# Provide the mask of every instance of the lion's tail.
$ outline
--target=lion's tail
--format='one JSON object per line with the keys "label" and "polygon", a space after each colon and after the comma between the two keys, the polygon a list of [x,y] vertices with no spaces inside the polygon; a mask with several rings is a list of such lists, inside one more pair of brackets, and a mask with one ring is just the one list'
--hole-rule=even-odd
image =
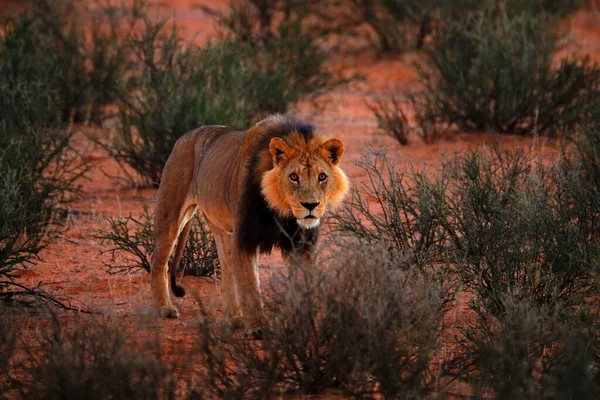
{"label": "lion's tail", "polygon": [[176,276],[178,267],[182,257],[188,237],[192,222],[191,218],[185,225],[179,235],[176,246],[175,253],[170,269],[171,290],[176,297],[185,297],[185,289],[181,286],[177,284]]}

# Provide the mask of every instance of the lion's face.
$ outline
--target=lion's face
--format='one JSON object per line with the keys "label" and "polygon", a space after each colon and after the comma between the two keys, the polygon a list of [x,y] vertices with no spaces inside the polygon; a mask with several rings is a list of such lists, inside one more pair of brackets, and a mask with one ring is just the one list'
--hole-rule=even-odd
{"label": "lion's face", "polygon": [[345,147],[339,139],[323,140],[322,136],[316,136],[307,143],[300,134],[292,134],[284,140],[280,138],[273,138],[270,143],[270,153],[273,159],[273,168],[264,174],[262,181],[262,192],[270,207],[284,217],[294,216],[301,227],[307,229],[317,227],[326,210],[335,205],[343,198],[348,189],[348,181],[345,175],[338,166]]}

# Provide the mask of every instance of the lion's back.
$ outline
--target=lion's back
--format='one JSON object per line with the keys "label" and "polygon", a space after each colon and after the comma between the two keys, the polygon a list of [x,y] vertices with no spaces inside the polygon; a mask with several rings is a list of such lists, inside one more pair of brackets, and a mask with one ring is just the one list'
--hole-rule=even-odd
{"label": "lion's back", "polygon": [[[220,225],[225,221],[228,229],[232,221],[233,206],[237,201],[238,194],[237,187],[237,177],[239,166],[245,163],[240,158],[241,150],[246,132],[222,126],[204,126],[191,133],[194,143],[194,176],[192,182],[192,191],[204,215],[214,223]],[[183,142],[186,146],[190,144]]]}

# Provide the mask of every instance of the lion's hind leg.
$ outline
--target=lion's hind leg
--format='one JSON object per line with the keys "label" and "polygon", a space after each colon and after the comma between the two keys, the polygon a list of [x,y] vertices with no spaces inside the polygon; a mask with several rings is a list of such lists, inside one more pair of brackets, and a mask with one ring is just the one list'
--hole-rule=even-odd
{"label": "lion's hind leg", "polygon": [[176,307],[171,303],[169,289],[168,262],[174,248],[175,242],[187,223],[192,217],[197,208],[197,203],[193,197],[192,184],[194,173],[195,142],[198,134],[188,134],[179,139],[175,145],[171,154],[165,165],[160,185],[157,193],[154,224],[154,233],[155,247],[151,262],[151,276],[152,304],[154,311],[164,317],[177,318],[180,314]]}
{"label": "lion's hind leg", "polygon": [[[162,317],[171,318],[178,318],[180,314],[178,309],[171,302],[169,291],[169,278],[168,263],[179,235],[183,233],[187,233],[187,229],[184,229],[194,214],[197,208],[195,205],[190,205],[180,210],[171,209],[167,210],[165,205],[157,201],[154,232],[155,240],[155,248],[151,262],[151,272],[152,304],[154,312]],[[186,238],[180,237],[179,240],[185,240]]]}

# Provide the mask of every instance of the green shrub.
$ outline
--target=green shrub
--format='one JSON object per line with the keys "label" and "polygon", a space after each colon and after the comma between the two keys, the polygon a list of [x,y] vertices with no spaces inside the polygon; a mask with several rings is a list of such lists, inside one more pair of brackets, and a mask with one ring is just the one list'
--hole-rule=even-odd
{"label": "green shrub", "polygon": [[353,11],[362,14],[364,22],[372,28],[378,39],[382,51],[389,52],[404,51],[423,47],[427,36],[433,36],[434,42],[439,35],[440,28],[445,25],[454,23],[465,24],[473,13],[484,11],[504,12],[511,18],[520,16],[524,14],[535,15],[542,14],[563,15],[576,9],[579,5],[580,0],[562,0],[558,1],[550,0],[486,0],[482,1],[466,0],[447,1],[443,0],[429,0],[425,1],[417,0],[352,0],[348,1],[358,9]]}
{"label": "green shrub", "polygon": [[252,84],[252,76],[234,45],[223,44],[200,49],[191,45],[185,48],[174,29],[165,35],[164,28],[166,21],[156,24],[147,21],[143,33],[131,44],[135,55],[142,63],[135,84],[134,98],[127,100],[120,105],[121,122],[114,141],[106,148],[119,163],[126,163],[139,173],[144,183],[158,184],[165,163],[177,138],[201,125],[228,124],[235,126],[244,126],[256,110],[254,100],[245,96]]}
{"label": "green shrub", "polygon": [[[80,20],[68,16],[73,12],[70,2],[35,2],[28,13],[16,18],[3,18],[0,39],[0,158],[0,182],[3,200],[0,212],[0,276],[12,280],[14,270],[34,260],[41,247],[41,240],[54,216],[54,209],[60,204],[71,199],[78,190],[77,180],[86,172],[87,166],[71,143],[74,133],[66,122],[80,114],[95,101],[102,103],[101,97],[109,93],[89,82],[106,84],[113,79],[106,66],[96,68],[98,61],[91,62],[94,68],[87,70],[89,57],[82,54],[83,49],[88,49]],[[101,32],[106,27],[100,24],[92,29],[93,43],[89,46],[96,59],[112,64],[114,60],[108,53],[113,49]],[[7,289],[4,281],[0,289]]]}
{"label": "green shrub", "polygon": [[592,101],[590,106],[578,129],[578,134],[574,135],[571,145],[566,150],[567,155],[562,162],[561,168],[556,170],[553,180],[558,184],[557,192],[561,199],[560,212],[573,221],[584,236],[590,239],[597,236],[600,231],[600,108],[598,105],[600,97],[596,97]]}
{"label": "green shrub", "polygon": [[[89,9],[72,0],[50,1],[45,0],[33,3],[27,12],[16,18],[7,18],[3,20],[4,29],[3,39],[5,43],[2,54],[3,62],[3,77],[17,82],[39,82],[47,86],[53,93],[53,100],[56,104],[58,116],[62,121],[100,121],[102,107],[117,100],[125,88],[125,75],[129,64],[128,36],[140,14],[140,6],[137,1],[127,10],[131,14],[129,24],[125,23],[124,19],[118,11],[98,2],[96,9]],[[88,22],[91,28],[89,39],[86,32]]]}
{"label": "green shrub", "polygon": [[340,75],[326,70],[327,53],[316,45],[316,39],[304,31],[299,23],[279,24],[273,36],[257,38],[244,42],[234,35],[200,49],[190,43],[185,43],[178,37],[176,27],[168,32],[165,27],[166,21],[156,23],[146,19],[144,29],[132,43],[132,51],[141,66],[133,81],[134,89],[132,98],[124,98],[120,106],[121,121],[115,140],[106,147],[110,154],[118,161],[132,167],[139,175],[142,184],[158,184],[165,163],[176,140],[184,134],[202,125],[216,124],[244,128],[260,117],[270,113],[286,111],[290,105],[302,98],[310,98],[348,81]]}
{"label": "green shrub", "polygon": [[88,166],[80,160],[79,153],[70,145],[74,132],[56,118],[56,109],[51,90],[46,85],[19,81],[6,81],[0,84],[0,107],[4,111],[0,119],[0,162],[6,174],[10,171],[20,176],[19,180],[22,184],[23,196],[27,199],[34,192],[45,193],[50,202],[60,202],[66,200],[69,194],[77,191],[76,179],[84,173]]}
{"label": "green shrub", "polygon": [[[354,189],[349,200],[333,215],[333,228],[349,236],[372,243],[382,241],[392,252],[408,254],[411,265],[426,265],[430,262],[451,266],[467,290],[472,291],[492,314],[499,315],[504,312],[503,296],[517,291],[539,306],[561,304],[564,309],[582,304],[585,299],[598,293],[596,278],[600,247],[597,235],[597,221],[600,216],[598,191],[584,181],[580,164],[567,168],[560,163],[552,167],[535,166],[531,158],[521,152],[511,153],[474,151],[454,160],[447,160],[434,178],[419,171],[400,172],[396,161],[388,159],[383,152],[376,153],[358,165],[366,172],[367,182],[360,190]],[[372,212],[373,200],[382,212]]]}
{"label": "green shrub", "polygon": [[53,90],[43,82],[26,80],[23,76],[12,73],[20,70],[20,62],[27,59],[28,48],[35,45],[27,22],[20,21],[8,35],[1,37],[0,44],[0,147],[0,185],[2,189],[2,204],[0,208],[0,276],[8,280],[0,283],[0,291],[6,291],[6,284],[12,281],[14,270],[34,260],[41,247],[41,240],[54,216],[53,211],[57,205],[70,199],[78,190],[77,180],[87,169],[86,163],[82,163],[78,153],[71,145],[72,133],[60,120]]}
{"label": "green shrub", "polygon": [[[28,357],[21,367],[25,376],[20,378],[24,397],[28,398],[51,399],[55,398],[76,399],[84,398],[99,399],[113,398],[126,399],[159,399],[174,395],[176,389],[172,371],[160,358],[160,348],[153,346],[142,351],[131,343],[131,339],[113,323],[104,320],[86,321],[71,320],[73,327],[61,321],[57,315],[52,313],[48,328],[37,332],[32,343],[25,345]],[[136,346],[144,343],[139,341]]]}
{"label": "green shrub", "polygon": [[596,398],[600,392],[600,366],[599,361],[600,345],[595,317],[582,314],[577,321],[564,322],[555,312],[525,300],[508,295],[502,300],[506,304],[505,313],[497,318],[491,316],[484,311],[479,313],[475,323],[465,330],[465,340],[463,344],[468,360],[469,372],[464,378],[478,395],[488,395],[493,392],[493,398],[506,399],[544,398],[551,399],[577,398],[588,399]]}
{"label": "green shrub", "polygon": [[303,23],[329,42],[344,46],[356,41],[357,37],[373,44],[381,51],[390,53],[422,49],[428,41],[436,41],[442,26],[448,23],[465,23],[473,13],[487,10],[495,13],[504,12],[512,18],[523,14],[561,16],[575,10],[580,4],[581,0],[533,0],[486,0],[482,1],[468,0],[336,0],[314,1],[280,0],[245,0],[237,2],[233,16],[224,20],[230,29],[238,32],[240,37],[250,37],[258,31],[268,35],[271,29],[271,22],[281,15],[288,15],[294,12],[303,16]]}
{"label": "green shrub", "polygon": [[221,326],[208,318],[203,323],[199,351],[203,365],[207,366],[207,387],[214,396],[228,398],[252,396],[264,397],[299,394],[321,394],[334,387],[351,397],[419,398],[436,392],[441,387],[442,373],[432,370],[432,361],[439,353],[441,336],[445,328],[442,318],[445,313],[448,299],[445,290],[420,269],[401,270],[398,258],[391,260],[381,248],[358,245],[343,255],[334,259],[326,268],[308,269],[295,265],[283,274],[272,279],[270,294],[265,300],[265,308],[270,321],[264,332],[264,340],[254,345],[231,330],[230,326]]}
{"label": "green shrub", "polygon": [[[443,370],[466,381],[478,395],[500,398],[595,398],[598,392],[599,350],[598,319],[595,303],[599,291],[597,275],[600,262],[600,244],[598,226],[600,196],[595,182],[598,133],[593,124],[578,140],[579,145],[566,158],[551,165],[538,164],[533,156],[522,152],[474,151],[445,161],[435,174],[426,174],[410,166],[405,171],[401,170],[397,159],[388,158],[383,151],[373,152],[358,164],[366,174],[365,184],[353,190],[349,199],[333,214],[332,227],[341,233],[344,249],[351,249],[362,243],[374,248],[380,243],[379,256],[391,261],[396,269],[412,271],[434,268],[439,272],[426,280],[452,291],[467,291],[469,311],[460,315],[458,326],[463,334],[457,354],[441,359]],[[368,292],[371,285],[364,280],[355,287]],[[351,262],[346,268],[356,268]]]}
{"label": "green shrub", "polygon": [[479,12],[472,17],[468,23],[449,23],[444,25],[438,42],[431,47],[426,59],[426,67],[421,70],[420,77],[424,90],[413,95],[410,102],[426,121],[433,123],[443,121],[463,131],[487,131],[533,135],[569,133],[583,117],[582,110],[586,108],[600,83],[600,71],[595,63],[586,58],[579,60],[571,58],[561,60],[557,67],[552,63],[557,40],[555,30],[544,17],[527,14],[511,17],[505,13]]}
{"label": "green shrub", "polygon": [[[354,187],[345,202],[332,215],[331,225],[341,236],[351,240],[357,238],[362,242],[375,244],[384,243],[391,256],[404,253],[408,257],[409,265],[427,265],[431,262],[446,262],[446,248],[452,237],[452,223],[450,211],[448,207],[449,174],[444,170],[438,177],[430,177],[423,171],[414,168],[404,171],[400,168],[400,159],[387,154],[383,149],[377,150],[371,149],[357,165],[367,176],[366,183],[358,188]],[[374,201],[381,212],[373,213],[371,203]]]}
{"label": "green shrub", "polygon": [[[561,304],[565,309],[582,304],[586,299],[599,293],[595,278],[600,257],[600,242],[566,210],[574,211],[572,200],[581,191],[577,188],[583,184],[579,175],[570,173],[558,165],[552,168],[538,167],[538,171],[533,169],[530,159],[522,154],[497,153],[495,157],[486,157],[480,152],[469,154],[456,166],[450,206],[456,222],[454,227],[455,237],[454,243],[457,271],[466,286],[477,293],[486,308],[497,315],[503,313],[504,307],[502,296],[518,292],[540,306],[552,307]],[[587,199],[598,204],[597,192],[586,192]],[[598,210],[587,209],[595,214],[594,219],[598,219]]]}
{"label": "green shrub", "polygon": [[33,197],[23,198],[23,188],[31,189],[20,181],[16,171],[0,170],[0,294],[4,291],[8,283],[4,279],[13,280],[15,269],[34,261],[42,247],[41,241],[44,227],[43,223],[48,206],[45,202],[45,193],[32,193]]}
{"label": "green shrub", "polygon": [[[150,273],[151,267],[150,258],[154,250],[153,217],[148,211],[148,207],[144,205],[144,211],[138,220],[130,216],[126,218],[118,217],[108,217],[109,228],[98,232],[97,237],[113,246],[109,251],[112,255],[112,262],[106,265],[110,273],[129,273],[143,268]],[[195,214],[181,261],[180,267],[189,275],[215,277],[219,269],[219,261],[215,242],[213,236],[207,228],[205,223],[199,216]],[[116,258],[117,254],[126,256],[124,264],[116,264]],[[132,234],[131,230],[132,225],[136,228]],[[129,260],[133,256],[134,261]]]}

